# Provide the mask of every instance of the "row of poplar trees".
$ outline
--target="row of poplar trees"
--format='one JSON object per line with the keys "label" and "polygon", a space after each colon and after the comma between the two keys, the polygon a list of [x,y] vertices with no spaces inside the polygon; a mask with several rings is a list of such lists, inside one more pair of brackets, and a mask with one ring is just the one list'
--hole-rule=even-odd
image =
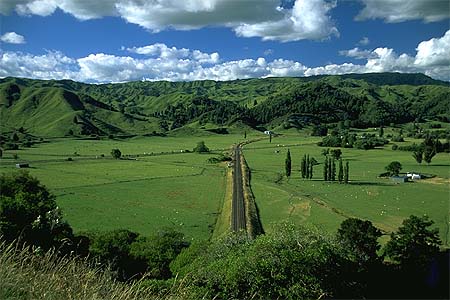
{"label": "row of poplar trees", "polygon": [[[309,154],[305,154],[302,159],[301,163],[300,168],[301,175],[303,179],[312,179],[313,175],[313,166],[317,164],[317,162],[314,158],[310,158]],[[323,171],[325,181],[336,181],[336,160],[334,157],[330,157],[326,156],[324,164],[324,173]],[[347,160],[344,166],[342,159],[338,159],[338,164],[337,181],[340,183],[348,183],[349,179],[349,164]],[[292,165],[291,159],[290,150],[288,149],[285,162],[285,172],[288,179],[291,175],[291,171]]]}
{"label": "row of poplar trees", "polygon": [[336,176],[336,162],[335,158],[330,157],[326,157],[325,159],[323,173],[325,182],[326,181],[336,181],[336,178],[339,183],[343,183],[347,184],[349,180],[349,165],[348,161],[346,161],[344,166],[342,159],[338,159],[338,164],[337,179]]}
{"label": "row of poplar trees", "polygon": [[[308,155],[305,154],[303,158],[301,163],[300,170],[302,178],[307,179],[312,179],[313,175],[313,166],[317,164],[317,162],[314,158],[310,158],[308,153]],[[290,150],[288,149],[285,161],[285,172],[287,177],[289,178],[291,174],[292,163],[291,160]]]}

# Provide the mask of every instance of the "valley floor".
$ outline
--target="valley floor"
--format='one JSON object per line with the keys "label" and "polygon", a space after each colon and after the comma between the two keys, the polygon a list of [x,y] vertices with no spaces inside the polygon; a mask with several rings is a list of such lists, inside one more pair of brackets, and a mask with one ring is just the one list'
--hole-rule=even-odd
{"label": "valley floor", "polygon": [[[184,233],[191,239],[210,239],[225,198],[226,182],[226,165],[222,163],[207,163],[208,159],[230,149],[231,145],[243,140],[243,134],[220,135],[167,137],[144,137],[121,140],[101,140],[57,139],[25,149],[5,151],[0,163],[0,172],[14,171],[16,162],[26,162],[30,164],[29,172],[35,176],[55,194],[66,218],[77,232],[126,228],[146,235],[164,227],[172,227]],[[333,233],[345,218],[354,217],[370,220],[387,234],[397,229],[403,220],[411,215],[428,215],[439,229],[444,246],[449,246],[449,180],[450,154],[438,153],[430,165],[416,163],[409,152],[391,150],[391,145],[372,150],[342,149],[344,161],[350,161],[350,185],[324,182],[322,172],[324,158],[321,154],[322,149],[316,145],[319,138],[304,136],[297,133],[287,132],[281,136],[275,137],[271,143],[266,139],[245,146],[243,152],[252,172],[251,183],[265,232],[270,231],[273,224],[285,220],[317,226]],[[395,160],[401,161],[404,172],[413,171],[435,175],[436,177],[411,183],[395,184],[388,179],[378,178],[388,163]],[[299,172],[300,161],[304,154],[308,154],[320,163],[315,168],[312,180],[302,180]],[[284,164],[287,148],[292,154],[292,177],[288,180],[279,178],[284,172]],[[216,150],[208,154],[189,153],[199,140],[204,140],[207,146]],[[126,159],[116,160],[109,154],[113,148],[119,148]],[[247,139],[264,136],[256,131],[248,134]],[[384,235],[381,242],[387,241],[389,237]],[[17,154],[19,159],[13,160],[13,154]]]}

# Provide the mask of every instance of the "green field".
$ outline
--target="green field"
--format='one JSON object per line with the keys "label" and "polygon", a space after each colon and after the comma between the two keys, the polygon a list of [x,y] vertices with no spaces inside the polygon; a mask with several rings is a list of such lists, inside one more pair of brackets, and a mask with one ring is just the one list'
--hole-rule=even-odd
{"label": "green field", "polygon": [[[56,139],[22,150],[6,151],[0,163],[0,172],[15,170],[14,162],[30,162],[30,174],[38,177],[57,197],[57,201],[69,222],[77,232],[126,228],[145,234],[150,234],[159,228],[170,226],[185,233],[190,238],[210,238],[225,197],[225,164],[211,164],[206,162],[208,158],[219,154],[222,150],[206,155],[181,152],[192,148],[202,139],[210,149],[226,149],[243,138],[242,134],[193,136],[182,135],[167,137],[143,137],[110,140]],[[320,139],[301,134],[293,130],[274,138],[272,144],[266,139],[245,146],[244,153],[252,172],[251,184],[260,213],[260,217],[265,230],[270,231],[273,223],[288,219],[300,223],[309,223],[331,232],[335,231],[342,220],[348,217],[356,217],[370,220],[386,233],[393,231],[411,214],[420,215],[426,214],[435,221],[445,245],[449,246],[449,199],[450,155],[442,153],[437,154],[430,165],[416,163],[409,152],[391,151],[391,145],[387,145],[382,149],[367,150],[343,149],[343,159],[350,162],[350,185],[322,181],[322,149],[315,144]],[[387,164],[395,160],[401,161],[404,170],[436,175],[436,178],[403,184],[394,184],[388,179],[377,178]],[[315,157],[321,164],[315,167],[313,180],[300,179],[299,168],[301,157],[305,154]],[[288,182],[285,178],[277,183],[278,174],[284,172],[284,164],[287,148],[292,152],[293,174]],[[109,154],[112,148],[119,148],[124,155],[130,155],[129,159],[115,160]],[[247,138],[252,139],[264,137],[261,133],[248,132]],[[14,153],[20,156],[18,160],[11,159]],[[404,144],[421,141],[408,139]],[[74,161],[67,161],[70,156]]]}
{"label": "green field", "polygon": [[[411,215],[428,215],[439,229],[444,245],[449,246],[449,196],[450,154],[440,153],[434,157],[430,165],[416,163],[409,152],[391,151],[391,145],[387,145],[382,149],[367,150],[343,149],[343,160],[348,160],[350,165],[350,185],[323,182],[323,163],[322,148],[315,144],[320,139],[294,134],[288,134],[274,139],[271,145],[267,140],[254,143],[245,147],[244,154],[252,170],[252,186],[265,230],[270,232],[272,223],[288,219],[300,223],[311,223],[332,232],[337,229],[341,221],[348,217],[354,217],[370,220],[386,233],[396,230],[403,220]],[[385,172],[384,166],[395,160],[400,161],[403,166],[402,172],[412,171],[436,175],[437,178],[402,184],[394,184],[389,179],[377,178],[379,174]],[[304,153],[316,158],[320,165],[315,166],[313,180],[302,180],[299,172],[301,159]],[[288,182],[285,178],[277,184],[277,173],[284,173],[284,162],[288,147],[291,152],[293,174]],[[383,241],[387,240],[389,236],[384,236]]]}
{"label": "green field", "polygon": [[[199,137],[144,137],[121,140],[107,140],[54,139],[34,147],[15,151],[6,151],[0,163],[1,172],[15,170],[14,163],[19,162],[29,162],[31,167],[27,169],[54,193],[65,217],[77,232],[96,230],[104,231],[113,229],[126,228],[147,235],[163,227],[172,227],[183,232],[190,238],[209,238],[213,229],[225,195],[225,164],[207,164],[207,159],[218,155],[221,151],[215,151],[210,154],[181,153],[181,150],[192,150],[198,141],[205,140],[207,146],[213,149],[228,149],[232,143],[239,140],[240,135],[213,136]],[[124,155],[133,155],[130,159],[114,160],[109,154],[112,148],[119,148]],[[14,153],[20,156],[18,160],[11,159]],[[69,156],[74,161],[66,161]]]}

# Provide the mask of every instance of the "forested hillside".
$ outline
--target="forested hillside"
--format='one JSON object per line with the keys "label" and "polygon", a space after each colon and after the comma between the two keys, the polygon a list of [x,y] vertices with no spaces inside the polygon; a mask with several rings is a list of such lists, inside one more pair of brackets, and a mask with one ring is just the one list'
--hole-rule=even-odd
{"label": "forested hillside", "polygon": [[448,82],[436,81],[422,74],[381,73],[377,74],[352,74],[337,76],[320,76],[304,78],[274,78],[239,80],[225,82],[205,81],[183,82],[137,82],[97,85],[80,83],[68,80],[48,81],[17,78],[5,78],[0,80],[0,107],[1,129],[3,133],[20,129],[34,135],[43,136],[134,134],[163,133],[193,123],[226,126],[238,121],[253,127],[271,128],[276,126],[297,127],[314,123],[330,123],[348,119],[353,127],[362,127],[403,123],[425,118],[448,121],[449,111],[450,88]]}

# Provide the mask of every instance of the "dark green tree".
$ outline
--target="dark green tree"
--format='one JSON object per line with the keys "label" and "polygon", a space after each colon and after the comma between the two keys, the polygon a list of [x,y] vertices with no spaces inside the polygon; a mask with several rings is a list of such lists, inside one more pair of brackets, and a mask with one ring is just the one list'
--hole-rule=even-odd
{"label": "dark green tree", "polygon": [[273,134],[269,133],[269,141],[271,144],[272,140],[272,135]]}
{"label": "dark green tree", "polygon": [[328,159],[326,156],[324,163],[323,173],[324,181],[328,181],[329,180],[328,175]]}
{"label": "dark green tree", "polygon": [[120,150],[118,149],[112,149],[111,152],[111,156],[116,159],[120,159],[122,154]]}
{"label": "dark green tree", "polygon": [[244,139],[248,138],[247,137],[247,134],[245,130],[244,132]]}
{"label": "dark green tree", "polygon": [[332,158],[331,163],[331,181],[335,181],[336,179],[336,165],[335,160],[336,159]]}
{"label": "dark green tree", "polygon": [[11,137],[13,142],[18,142],[19,140],[19,135],[18,137],[17,133],[13,133],[12,137]]}
{"label": "dark green tree", "polygon": [[342,183],[344,178],[343,166],[342,159],[339,159],[338,170],[338,179],[339,183]]}
{"label": "dark green tree", "polygon": [[208,147],[206,146],[204,141],[199,141],[201,142],[198,142],[196,147],[193,150],[193,152],[200,153],[208,153],[210,151]]}
{"label": "dark green tree", "polygon": [[401,163],[397,161],[392,161],[390,164],[385,167],[385,170],[389,172],[390,175],[394,176],[398,176],[400,171],[401,171],[402,167]]}
{"label": "dark green tree", "polygon": [[378,257],[377,252],[380,248],[378,241],[378,238],[382,236],[382,232],[369,221],[365,221],[355,218],[350,218],[343,221],[340,226],[337,233],[337,238],[341,243],[346,251],[347,254],[350,259],[358,264],[359,268],[366,269],[371,263],[380,262],[380,258]]}
{"label": "dark green tree", "polygon": [[145,271],[145,266],[143,262],[137,261],[134,259],[130,253],[131,244],[137,240],[138,234],[125,229],[118,229],[116,230],[91,234],[90,239],[91,241],[89,250],[91,258],[103,266],[107,266],[111,269],[118,280],[125,281],[137,274]]}
{"label": "dark green tree", "polygon": [[301,174],[302,178],[306,178],[306,154],[305,154],[302,159],[301,164]]}
{"label": "dark green tree", "polygon": [[328,181],[332,181],[332,162],[331,158],[328,157]]}
{"label": "dark green tree", "polygon": [[3,150],[4,149],[0,148],[0,160],[3,156]]}
{"label": "dark green tree", "polygon": [[348,184],[349,180],[349,163],[350,162],[346,161],[344,169],[344,183],[347,184]]}
{"label": "dark green tree", "polygon": [[432,158],[436,155],[436,151],[434,147],[426,146],[423,153],[423,160],[428,164],[430,164],[432,160]]}
{"label": "dark green tree", "polygon": [[308,173],[309,177],[307,178],[312,179],[313,175],[313,168],[314,164],[312,163],[312,159],[310,159],[309,164],[309,171]]}
{"label": "dark green tree", "polygon": [[435,223],[426,216],[420,217],[412,215],[409,218],[404,220],[398,231],[391,234],[391,238],[386,245],[385,250],[386,255],[398,263],[403,267],[420,267],[418,268],[426,267],[436,255],[439,251],[439,245],[441,245],[441,241],[438,233],[438,229],[428,229]]}
{"label": "dark green tree", "polygon": [[412,155],[416,161],[417,163],[421,164],[423,159],[423,155],[424,153],[423,149],[419,149],[415,151],[414,151]]}
{"label": "dark green tree", "polygon": [[169,279],[172,275],[170,268],[170,264],[183,249],[189,246],[189,244],[185,239],[183,233],[168,228],[159,231],[155,234],[148,237],[141,237],[131,244],[130,250],[130,254],[135,258],[147,265],[146,270],[146,275],[158,279]]}
{"label": "dark green tree", "polygon": [[341,157],[342,153],[341,149],[332,149],[330,152],[330,153],[334,159],[339,160]]}
{"label": "dark green tree", "polygon": [[383,137],[384,133],[384,129],[383,126],[380,126],[379,132],[379,136],[380,138]]}
{"label": "dark green tree", "polygon": [[291,173],[291,159],[290,150],[288,149],[285,161],[285,173],[288,178],[290,177]]}
{"label": "dark green tree", "polygon": [[306,161],[306,168],[305,166],[306,170],[306,179],[309,179],[310,163],[310,159],[309,154],[307,154]]}
{"label": "dark green tree", "polygon": [[72,230],[68,224],[63,220],[61,213],[56,204],[54,195],[49,192],[45,186],[41,185],[39,181],[26,172],[19,172],[17,173],[0,175],[0,236],[9,243],[15,240],[25,244],[37,246],[47,250],[54,247],[61,252],[65,250],[64,241],[68,241],[73,238]]}

